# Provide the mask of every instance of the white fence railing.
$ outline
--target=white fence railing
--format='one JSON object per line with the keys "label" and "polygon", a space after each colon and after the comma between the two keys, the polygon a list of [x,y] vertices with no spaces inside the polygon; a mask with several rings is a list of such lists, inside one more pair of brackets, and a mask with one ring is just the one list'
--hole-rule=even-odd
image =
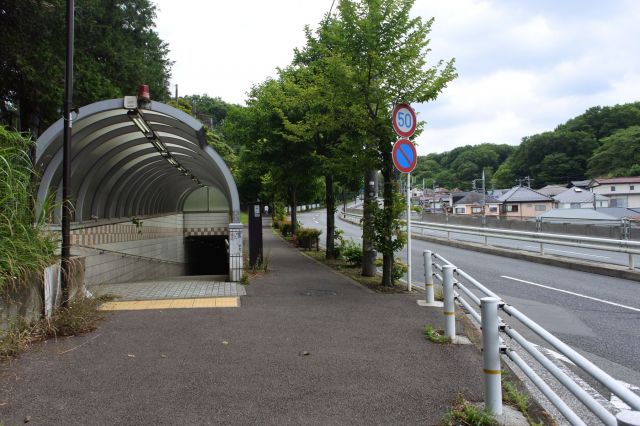
{"label": "white fence railing", "polygon": [[[548,244],[623,253],[628,254],[628,269],[635,269],[635,256],[640,254],[640,241],[611,239],[570,235],[536,232],[518,231],[502,229],[453,225],[412,221],[413,234],[424,235],[426,230],[446,232],[447,239],[451,239],[451,233],[474,235],[484,237],[484,244],[488,246],[488,238],[496,238],[530,242],[539,244],[539,253],[544,254],[545,250],[544,245]],[[359,220],[362,215],[340,212],[344,217]]]}
{"label": "white fence railing", "polygon": [[[441,256],[430,251],[424,251],[426,298],[427,305],[434,305],[433,291],[429,291],[429,287],[433,288],[433,277],[442,282],[444,298],[444,324],[445,336],[455,339],[455,302],[459,304],[482,329],[483,341],[483,365],[485,397],[486,406],[494,415],[502,414],[502,400],[500,354],[508,357],[531,381],[572,425],[586,425],[583,420],[520,356],[516,351],[513,344],[507,345],[500,335],[507,336],[520,348],[526,352],[554,377],[605,425],[617,426],[626,425],[640,426],[640,397],[518,310],[505,302],[496,294],[465,272]],[[499,310],[504,312],[534,333],[629,406],[630,410],[613,413],[599,402],[516,330],[499,317]],[[483,297],[478,297],[475,293],[480,293]]]}

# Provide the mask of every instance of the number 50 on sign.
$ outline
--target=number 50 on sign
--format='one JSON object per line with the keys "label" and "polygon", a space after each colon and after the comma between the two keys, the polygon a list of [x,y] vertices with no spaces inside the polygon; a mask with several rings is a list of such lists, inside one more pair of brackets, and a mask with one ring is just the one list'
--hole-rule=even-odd
{"label": "number 50 on sign", "polygon": [[395,133],[402,137],[408,137],[412,136],[416,129],[417,119],[414,111],[411,106],[405,103],[395,105],[392,117],[392,123]]}

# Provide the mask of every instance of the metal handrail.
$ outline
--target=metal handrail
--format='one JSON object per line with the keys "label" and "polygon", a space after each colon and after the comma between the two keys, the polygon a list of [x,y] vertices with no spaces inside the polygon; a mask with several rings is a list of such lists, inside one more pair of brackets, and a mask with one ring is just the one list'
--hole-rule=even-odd
{"label": "metal handrail", "polygon": [[[457,267],[440,255],[425,250],[425,264],[429,264],[429,268],[443,270],[442,275],[436,273],[432,276],[441,281],[444,287],[451,286],[456,287],[467,297],[477,305],[482,306],[485,299],[480,299],[468,288],[458,280],[453,279],[453,273],[471,283],[479,290],[493,299],[499,309],[515,319],[550,344],[573,363],[600,383],[634,410],[640,411],[640,397],[578,353],[573,349],[515,308],[505,302],[498,296],[468,274]],[[510,325],[505,324],[500,317],[495,317],[496,323],[489,326],[498,328],[500,332],[508,336],[530,355],[606,425],[617,425],[616,416],[608,411],[591,395],[580,386]],[[572,425],[581,425],[585,424],[575,413],[519,356],[513,348],[507,347],[502,339],[498,338],[493,349],[499,350],[511,359]],[[447,297],[453,297],[485,331],[488,325],[484,324],[485,320],[457,291]],[[451,317],[445,313],[445,330],[449,322],[449,337],[455,337],[455,326],[451,331]],[[443,262],[441,266],[432,260]]]}
{"label": "metal handrail", "polygon": [[[547,233],[509,230],[503,229],[464,226],[411,221],[414,230],[421,229],[423,234],[424,229],[450,233],[451,232],[485,237],[485,245],[488,237],[536,243],[540,244],[540,253],[544,253],[544,244],[552,244],[564,246],[613,252],[625,253],[629,255],[629,269],[635,269],[634,258],[635,255],[640,255],[640,241],[624,240]],[[343,212],[344,217],[360,218],[363,216],[356,214]]]}

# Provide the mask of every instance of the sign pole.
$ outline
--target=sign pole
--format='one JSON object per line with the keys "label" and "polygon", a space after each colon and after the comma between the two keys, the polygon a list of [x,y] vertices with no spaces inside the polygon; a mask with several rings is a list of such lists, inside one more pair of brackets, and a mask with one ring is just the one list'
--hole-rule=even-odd
{"label": "sign pole", "polygon": [[411,191],[410,187],[411,179],[411,172],[408,172],[407,175],[407,268],[407,289],[410,293],[412,291],[411,274],[412,274],[411,249]]}
{"label": "sign pole", "polygon": [[407,173],[407,186],[406,190],[407,206],[407,287],[408,291],[412,291],[412,284],[411,280],[412,274],[411,247],[411,171],[415,168],[417,161],[417,153],[414,144],[407,138],[413,135],[416,129],[417,123],[417,119],[414,109],[408,104],[403,103],[395,105],[392,115],[392,125],[396,134],[401,137],[393,146],[392,157],[396,169],[403,173]]}

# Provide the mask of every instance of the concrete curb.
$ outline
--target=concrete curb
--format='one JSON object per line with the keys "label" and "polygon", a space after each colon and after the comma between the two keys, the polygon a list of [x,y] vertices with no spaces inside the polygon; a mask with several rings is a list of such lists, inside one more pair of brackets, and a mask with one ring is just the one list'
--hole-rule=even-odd
{"label": "concrete curb", "polygon": [[[492,246],[485,246],[481,244],[452,240],[432,236],[418,235],[412,235],[413,239],[421,240],[463,249],[476,251],[515,259],[522,260],[553,266],[561,267],[578,271],[586,272],[608,276],[640,282],[640,271],[630,270],[626,266],[606,265],[602,265],[575,259],[569,259],[548,254],[542,255],[515,249],[509,249]],[[359,224],[359,223],[346,220],[338,216],[339,220],[354,224]]]}

